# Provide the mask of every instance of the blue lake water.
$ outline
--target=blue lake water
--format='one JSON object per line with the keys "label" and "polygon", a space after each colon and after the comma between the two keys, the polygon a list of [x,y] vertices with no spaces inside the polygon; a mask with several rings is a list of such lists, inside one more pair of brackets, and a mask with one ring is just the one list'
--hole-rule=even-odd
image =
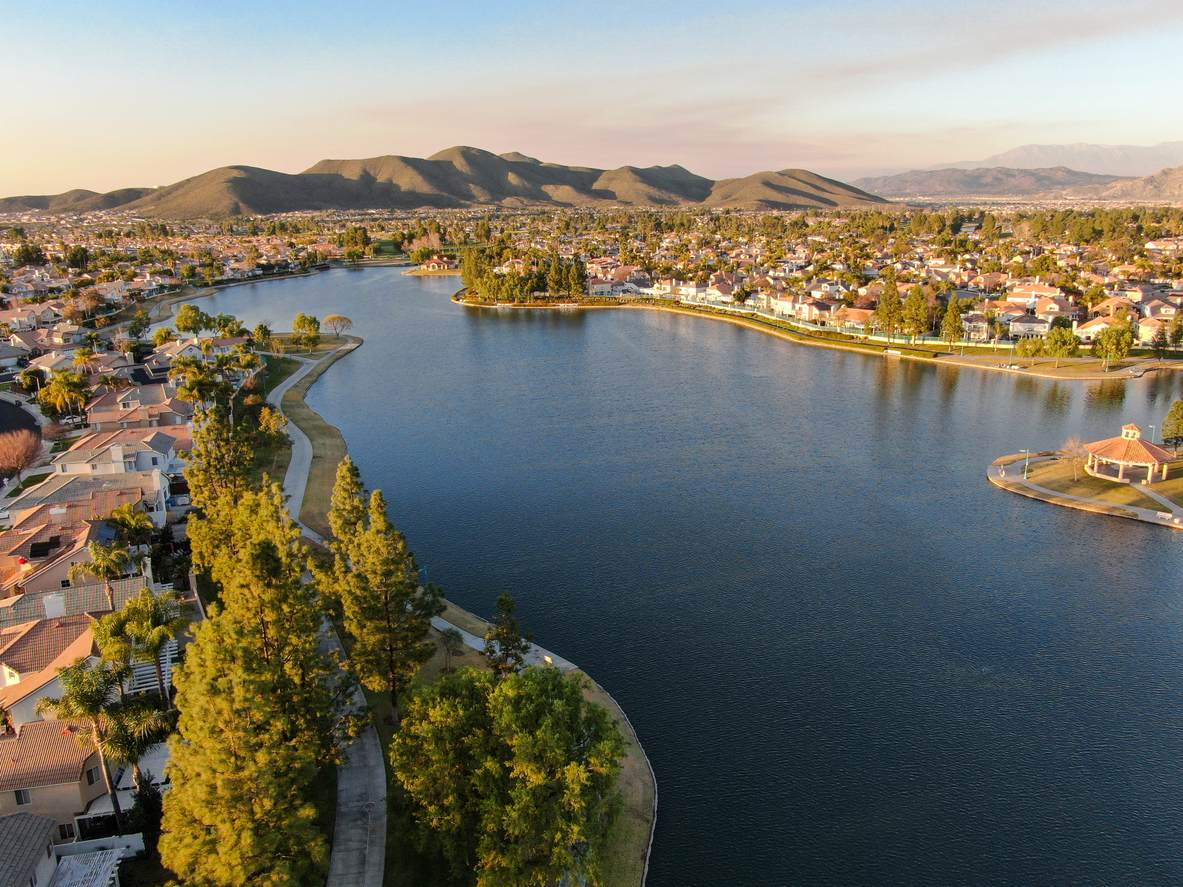
{"label": "blue lake water", "polygon": [[1183,533],[1064,509],[998,491],[985,480],[985,464],[1005,452],[1058,448],[1068,436],[1114,437],[1125,422],[1160,425],[1172,401],[1183,396],[1183,375],[1163,374],[1127,383],[1056,382],[808,348],[707,319],[643,311],[534,312],[469,309],[450,302],[457,278],[407,278],[394,269],[371,269],[237,287],[209,299],[202,308],[287,330],[296,312],[350,315],[366,345],[334,366],[310,392],[309,404],[342,430],[370,488],[381,488],[421,563],[457,604],[487,616],[500,592],[511,591],[536,639],[590,672],[627,710],[656,770],[661,802],[649,884],[653,887],[700,885],[1174,885],[1183,882]]}

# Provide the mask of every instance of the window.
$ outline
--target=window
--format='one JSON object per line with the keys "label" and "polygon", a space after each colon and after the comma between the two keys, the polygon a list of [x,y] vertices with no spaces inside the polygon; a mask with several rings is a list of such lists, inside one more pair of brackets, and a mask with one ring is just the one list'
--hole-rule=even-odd
{"label": "window", "polygon": [[152,458],[151,456],[151,465],[153,466],[157,466],[158,464],[158,457],[153,456]]}
{"label": "window", "polygon": [[59,825],[59,834],[62,840],[72,840],[75,836],[75,830],[73,824],[68,823]]}
{"label": "window", "polygon": [[23,806],[31,804],[31,795],[29,790],[25,789],[15,790],[16,806]]}
{"label": "window", "polygon": [[71,588],[71,581],[68,579],[64,579],[60,581],[62,588]]}
{"label": "window", "polygon": [[98,782],[100,778],[100,769],[98,765],[86,770],[86,778],[88,786],[92,786]]}

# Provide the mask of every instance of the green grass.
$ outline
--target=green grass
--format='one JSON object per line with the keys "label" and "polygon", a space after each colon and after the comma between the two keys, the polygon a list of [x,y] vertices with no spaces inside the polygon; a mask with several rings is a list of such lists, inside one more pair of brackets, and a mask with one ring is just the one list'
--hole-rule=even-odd
{"label": "green grass", "polygon": [[1054,492],[1093,499],[1112,504],[1138,507],[1158,511],[1162,510],[1161,504],[1143,494],[1131,485],[1108,481],[1085,474],[1082,464],[1074,480],[1074,470],[1070,462],[1062,459],[1032,464],[1028,470],[1027,480]]}
{"label": "green grass", "polygon": [[54,472],[47,471],[26,475],[20,485],[9,489],[9,496],[18,492],[22,492],[42,482]]}

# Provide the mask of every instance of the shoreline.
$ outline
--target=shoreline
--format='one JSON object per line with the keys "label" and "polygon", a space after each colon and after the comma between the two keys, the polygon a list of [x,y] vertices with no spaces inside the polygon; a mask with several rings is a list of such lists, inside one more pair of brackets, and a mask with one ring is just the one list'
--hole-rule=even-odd
{"label": "shoreline", "polygon": [[[1024,461],[1022,454],[999,457],[987,466],[987,478],[995,487],[1025,497],[1076,510],[1139,521],[1174,530],[1183,530],[1183,508],[1176,507],[1170,512],[1153,510],[1132,505],[1124,505],[1091,498],[1071,495],[1046,488],[1023,478],[1021,471],[1017,476],[1009,477],[1003,473],[1007,467]],[[1033,454],[1029,464],[1036,464],[1056,459],[1054,454]]]}
{"label": "shoreline", "polygon": [[[1039,360],[1035,358],[1017,358],[1012,355],[987,356],[979,355],[959,355],[930,352],[924,354],[912,353],[902,350],[911,347],[906,343],[863,343],[832,340],[806,332],[775,327],[756,319],[719,313],[682,305],[632,302],[597,304],[570,303],[548,304],[483,303],[463,299],[461,294],[466,290],[462,289],[451,297],[458,304],[473,308],[532,310],[586,310],[607,309],[648,310],[708,318],[760,331],[784,340],[807,346],[934,364],[978,369],[1027,377],[1067,381],[1100,381],[1136,379],[1151,371],[1183,369],[1183,360],[1171,361],[1167,359],[1146,358],[1131,366],[1109,372],[1065,372],[1062,367],[1036,368],[1021,368],[995,363],[1001,360]],[[1050,362],[1054,358],[1039,358]]]}
{"label": "shoreline", "polygon": [[[308,372],[284,392],[280,400],[282,411],[307,437],[311,444],[312,460],[308,470],[308,481],[312,480],[313,472],[327,473],[330,478],[335,478],[337,465],[347,452],[347,442],[340,429],[326,421],[305,403],[307,393],[319,378],[338,360],[360,347],[365,342],[360,337],[344,336],[351,341],[348,346],[340,346],[314,363]],[[637,769],[642,763],[645,776],[642,796],[652,793],[652,801],[641,815],[648,819],[644,845],[629,846],[628,840],[616,851],[644,861],[639,882],[606,884],[606,887],[645,887],[656,827],[658,796],[656,777],[649,759],[627,715],[611,695],[588,674],[579,668],[578,673],[585,676],[590,684],[591,694],[603,697],[600,701],[618,721],[630,750],[622,762],[622,772],[631,763]],[[328,503],[328,496],[310,495],[310,484],[305,487],[298,514],[299,524],[319,534],[318,527],[327,528],[327,512],[322,507]],[[487,626],[487,621],[468,613],[449,600],[449,607]],[[621,823],[630,812],[626,804],[620,813]],[[333,445],[325,447],[325,436],[332,441]],[[341,445],[338,455],[336,441]]]}

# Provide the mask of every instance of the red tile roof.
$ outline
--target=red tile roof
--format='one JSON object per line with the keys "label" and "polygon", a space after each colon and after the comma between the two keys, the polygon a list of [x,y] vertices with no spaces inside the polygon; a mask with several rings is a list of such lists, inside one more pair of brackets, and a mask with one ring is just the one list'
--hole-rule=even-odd
{"label": "red tile roof", "polygon": [[81,782],[87,761],[96,754],[88,736],[81,732],[83,721],[31,721],[21,726],[17,734],[0,738],[0,792]]}

